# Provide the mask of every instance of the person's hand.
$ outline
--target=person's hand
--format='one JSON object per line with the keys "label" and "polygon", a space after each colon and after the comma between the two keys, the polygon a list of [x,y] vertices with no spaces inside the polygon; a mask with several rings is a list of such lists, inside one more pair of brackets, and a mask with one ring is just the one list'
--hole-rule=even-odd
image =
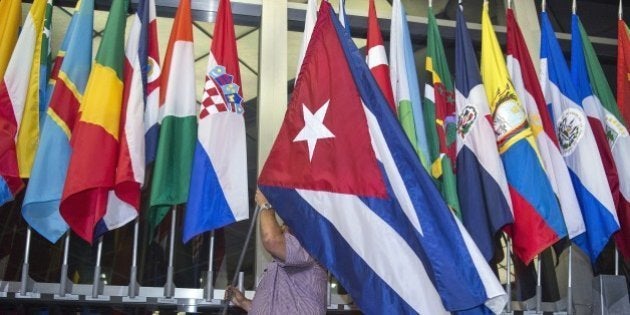
{"label": "person's hand", "polygon": [[239,307],[240,307],[246,311],[249,312],[251,308],[251,300],[247,299],[244,295],[243,293],[233,286],[228,286],[226,289],[225,294],[225,298],[226,300],[230,300],[233,304]]}
{"label": "person's hand", "polygon": [[266,198],[258,188],[256,191],[255,197],[255,201],[256,203],[259,207],[263,207],[266,204],[268,204],[268,200]]}

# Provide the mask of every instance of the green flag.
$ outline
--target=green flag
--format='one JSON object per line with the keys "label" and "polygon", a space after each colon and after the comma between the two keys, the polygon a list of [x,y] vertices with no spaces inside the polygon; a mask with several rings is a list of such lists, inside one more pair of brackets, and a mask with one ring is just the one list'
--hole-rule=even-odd
{"label": "green flag", "polygon": [[190,4],[190,0],[182,0],[178,9],[168,46],[161,78],[160,101],[161,110],[164,114],[160,129],[157,151],[151,187],[150,202],[151,207],[147,215],[151,231],[161,222],[172,206],[185,203],[188,197],[192,161],[197,135],[197,108],[195,96],[193,40]]}
{"label": "green flag", "polygon": [[450,208],[460,217],[460,210],[457,193],[456,180],[453,167],[456,151],[456,125],[454,89],[442,42],[432,8],[429,8],[429,15],[427,49],[425,68],[427,72],[427,81],[425,85],[424,106],[423,113],[426,129],[429,157],[429,170],[437,185]]}

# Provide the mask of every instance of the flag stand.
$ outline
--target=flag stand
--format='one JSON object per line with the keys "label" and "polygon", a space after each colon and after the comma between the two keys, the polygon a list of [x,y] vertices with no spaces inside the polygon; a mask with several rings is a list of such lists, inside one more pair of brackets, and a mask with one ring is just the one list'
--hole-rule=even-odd
{"label": "flag stand", "polygon": [[170,233],[169,248],[169,252],[167,272],[167,278],[165,286],[164,295],[167,298],[173,298],[175,289],[173,281],[174,267],[174,247],[175,235],[177,212],[177,205],[172,206],[171,228]]}
{"label": "flag stand", "polygon": [[567,313],[568,315],[572,315],[573,314],[572,305],[572,255],[573,257],[572,248],[572,244],[570,244],[569,247],[569,252],[568,273],[568,277],[567,298]]}
{"label": "flag stand", "polygon": [[[246,251],[248,247],[249,242],[256,223],[257,218],[260,211],[260,206],[256,205],[253,215],[251,219],[250,224],[247,235],[239,257],[233,278],[230,284],[235,287],[237,286],[238,276],[240,272]],[[224,305],[221,314],[226,315],[228,310],[231,297],[227,295],[224,301]]]}
{"label": "flag stand", "polygon": [[511,239],[508,237],[506,237],[506,293],[508,298],[508,302],[506,306],[506,312],[511,315],[512,311],[511,298],[512,298],[511,293],[511,271],[510,273],[511,265],[511,256],[510,252],[511,246]]}
{"label": "flag stand", "polygon": [[541,275],[542,274],[541,267],[541,258],[540,254],[539,254],[536,259],[537,271],[536,269],[537,275],[536,296],[536,313],[538,314],[542,314],[541,305],[542,307],[542,296]]}
{"label": "flag stand", "polygon": [[138,247],[139,225],[139,217],[136,217],[134,224],[133,245],[132,256],[132,260],[130,274],[130,280],[129,285],[128,294],[130,298],[135,298],[138,293],[137,270],[137,253]]}
{"label": "flag stand", "polygon": [[98,241],[97,250],[96,264],[95,264],[93,280],[92,293],[92,298],[96,299],[99,295],[100,283],[101,259],[102,253],[103,237],[101,236]]}
{"label": "flag stand", "polygon": [[210,233],[209,248],[209,258],[207,274],[206,278],[205,293],[205,297],[206,301],[210,302],[213,298],[214,284],[213,286],[214,280],[213,270],[214,254],[214,250],[215,234],[214,230]]}
{"label": "flag stand", "polygon": [[59,293],[58,293],[60,297],[65,297],[67,289],[67,283],[68,277],[67,279],[68,265],[69,250],[70,238],[70,229],[66,233],[64,243],[64,248],[62,264],[61,269],[60,280]]}
{"label": "flag stand", "polygon": [[31,229],[29,225],[26,231],[26,242],[25,247],[24,258],[22,267],[20,287],[20,295],[26,295],[31,283],[31,280],[29,276],[29,258],[31,242]]}
{"label": "flag stand", "polygon": [[619,274],[619,252],[617,248],[615,246],[615,275],[618,276]]}

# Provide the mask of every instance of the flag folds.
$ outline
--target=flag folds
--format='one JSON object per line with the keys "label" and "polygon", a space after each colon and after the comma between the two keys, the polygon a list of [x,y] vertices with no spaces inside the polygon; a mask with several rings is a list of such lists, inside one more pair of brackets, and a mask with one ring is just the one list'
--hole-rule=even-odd
{"label": "flag folds", "polygon": [[630,127],[630,101],[630,31],[623,19],[618,19],[618,42],[617,77],[617,98],[618,106],[626,123],[626,127]]}
{"label": "flag folds", "polygon": [[560,204],[568,234],[571,239],[585,232],[585,227],[568,169],[558,146],[558,142],[554,128],[554,124],[550,117],[535,69],[523,36],[511,8],[507,10],[507,65],[515,90],[527,113],[529,123],[531,127],[547,177]]}
{"label": "flag folds", "polygon": [[31,227],[51,242],[55,243],[69,227],[60,215],[59,208],[71,154],[70,139],[78,114],[79,107],[92,65],[92,35],[94,7],[94,0],[83,0],[78,3],[60,49],[58,60],[61,64],[53,90],[43,126],[41,139],[37,151],[29,183],[22,206],[22,214]]}
{"label": "flag folds", "polygon": [[196,235],[248,218],[249,214],[247,172],[246,137],[241,83],[238,56],[231,9],[229,0],[220,0],[207,69],[206,81],[198,118],[198,136],[193,161],[193,168],[184,224],[183,238],[186,243]]}
{"label": "flag folds", "polygon": [[398,117],[401,125],[413,147],[423,166],[428,170],[429,164],[427,155],[429,151],[425,126],[422,114],[423,111],[415,63],[405,10],[400,0],[394,0],[392,6],[391,32],[390,35],[390,74],[394,99],[397,109]]}
{"label": "flag folds", "polygon": [[603,133],[601,139],[596,138],[602,159],[606,156],[614,161],[605,162],[606,169],[611,165],[615,165],[618,181],[618,186],[613,186],[611,175],[607,176],[611,187],[620,225],[620,231],[614,235],[617,247],[624,257],[630,258],[630,138],[616,103],[615,99],[593,47],[579,19],[574,14],[573,23],[573,32],[572,37],[576,42],[575,49],[581,49],[583,54],[576,54],[576,59],[572,61],[572,67],[577,68],[574,73],[580,75],[573,78],[590,84],[581,91],[592,91],[591,95],[584,99],[584,108],[589,118],[589,122],[599,124]]}
{"label": "flag folds", "polygon": [[148,222],[152,230],[159,224],[172,206],[185,203],[188,197],[193,156],[197,131],[194,68],[193,42],[190,0],[182,0],[177,11],[167,50],[161,79],[160,100],[165,114],[161,124],[155,164],[153,174],[150,202],[151,208],[148,214]]}
{"label": "flag folds", "polygon": [[502,288],[468,234],[443,201],[431,179],[419,163],[417,157],[390,109],[377,84],[349,35],[334,16],[329,3],[323,2],[298,83],[288,106],[284,121],[260,176],[259,186],[305,248],[334,274],[355,299],[362,310],[370,314],[446,314],[450,311],[467,310],[484,304],[498,314],[502,310],[507,299]]}
{"label": "flag folds", "polygon": [[432,8],[429,7],[428,18],[427,53],[425,65],[427,76],[423,106],[423,115],[426,128],[430,169],[430,173],[436,181],[439,189],[448,205],[461,218],[460,207],[457,194],[456,180],[453,168],[456,150],[456,124],[454,90],[450,72],[436,20]]}
{"label": "flag folds", "polygon": [[[506,230],[513,240],[513,250],[527,265],[535,256],[567,234],[566,228],[559,205],[541,162],[533,134],[520,99],[513,86],[508,73],[505,60],[489,17],[487,1],[485,2],[482,14],[482,43],[481,74],[492,114],[494,129],[497,136],[497,142],[505,170],[512,200],[514,215],[514,224],[508,226]],[[536,232],[532,233],[533,228]]]}
{"label": "flag folds", "polygon": [[571,80],[568,80],[571,76],[546,12],[541,12],[541,63],[540,81],[547,104],[549,104],[552,118],[555,122],[555,127],[561,152],[569,169],[570,176],[576,193],[586,228],[586,232],[574,238],[574,242],[594,261],[608,241],[612,233],[619,229],[612,196],[601,159],[592,153],[597,149],[594,135],[588,123],[586,114],[581,106],[582,102]]}
{"label": "flag folds", "polygon": [[[37,144],[39,131],[39,107],[38,103],[39,61],[46,0],[35,0],[31,6],[0,84],[0,177],[0,205],[12,199],[24,186],[21,178],[29,176]],[[11,32],[11,26],[7,31]],[[9,39],[10,33],[6,33]],[[11,18],[7,22],[11,22]]]}
{"label": "flag folds", "polygon": [[97,229],[97,224],[103,220],[107,221],[106,214],[107,208],[120,201],[113,192],[120,139],[120,122],[123,93],[124,37],[127,1],[123,0],[113,0],[103,36],[80,106],[80,116],[73,129],[71,142],[72,150],[60,208],[61,215],[75,233],[90,244],[103,230],[102,226]]}
{"label": "flag folds", "polygon": [[459,115],[457,135],[457,186],[461,207],[462,221],[487,261],[493,259],[495,246],[495,237],[502,227],[513,222],[512,205],[505,173],[501,159],[498,151],[487,99],[480,75],[475,52],[462,11],[458,8],[457,17],[455,52],[456,56],[456,79],[455,83],[456,93],[456,104]]}
{"label": "flag folds", "polygon": [[160,105],[160,80],[161,72],[159,54],[157,30],[157,24],[155,4],[155,0],[144,0],[138,8],[138,16],[141,24],[140,33],[141,42],[138,46],[138,53],[144,91],[143,97],[145,109],[144,117],[145,139],[145,154],[146,164],[154,162],[157,149],[159,126],[163,114]]}
{"label": "flag folds", "polygon": [[370,0],[369,5],[368,17],[367,50],[368,50],[366,60],[371,72],[374,76],[379,87],[388,102],[394,113],[396,113],[396,106],[394,102],[393,94],[387,57],[378,21],[374,0]]}

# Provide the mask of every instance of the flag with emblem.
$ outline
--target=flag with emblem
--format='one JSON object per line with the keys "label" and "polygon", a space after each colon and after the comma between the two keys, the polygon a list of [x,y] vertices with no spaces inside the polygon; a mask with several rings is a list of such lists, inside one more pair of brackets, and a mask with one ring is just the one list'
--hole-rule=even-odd
{"label": "flag with emblem", "polygon": [[138,45],[138,53],[144,91],[143,97],[144,101],[145,155],[146,164],[154,162],[157,149],[158,137],[162,114],[160,103],[160,81],[161,72],[159,54],[155,0],[143,0],[138,8],[138,17],[141,24],[140,29],[140,45]]}
{"label": "flag with emblem", "polygon": [[457,194],[456,179],[453,169],[456,151],[456,121],[454,91],[451,76],[439,31],[432,7],[429,7],[428,17],[427,54],[425,61],[425,68],[427,75],[423,105],[423,113],[427,138],[430,173],[436,181],[439,189],[450,208],[461,218],[460,207]]}
{"label": "flag with emblem", "polygon": [[374,0],[370,0],[369,4],[368,19],[367,44],[367,54],[366,61],[381,90],[393,111],[396,114],[396,107],[394,102],[391,82],[387,57],[378,21]]}
{"label": "flag with emblem", "polygon": [[617,77],[617,101],[619,109],[626,123],[626,127],[630,127],[630,49],[630,30],[623,19],[618,19],[618,34]]}
{"label": "flag with emblem", "polygon": [[605,170],[616,167],[618,187],[614,183],[610,173],[607,177],[612,191],[621,230],[615,234],[615,240],[618,248],[623,256],[630,259],[630,137],[617,106],[614,96],[592,45],[578,17],[573,15],[572,38],[576,43],[572,48],[577,50],[572,56],[572,69],[574,80],[578,80],[581,84],[579,89],[586,96],[583,101],[583,106],[593,130],[596,128],[592,125],[598,125],[602,134],[595,137]]}
{"label": "flag with emblem", "polygon": [[513,222],[512,205],[505,173],[501,159],[498,151],[487,99],[480,75],[476,55],[462,11],[458,8],[457,18],[455,50],[456,58],[456,79],[455,83],[457,112],[459,113],[457,135],[457,186],[461,208],[462,221],[487,261],[493,259],[495,248],[495,238],[504,226]]}
{"label": "flag with emblem", "polygon": [[[482,43],[481,74],[488,99],[499,150],[504,165],[513,206],[514,224],[507,227],[506,231],[513,240],[513,252],[527,264],[542,251],[568,234],[559,204],[542,165],[533,134],[520,98],[514,88],[508,73],[505,60],[489,17],[488,3],[484,2],[482,17]],[[537,227],[537,233],[531,233],[532,227]]]}
{"label": "flag with emblem", "polygon": [[298,61],[294,83],[297,83],[301,69],[302,64],[306,50],[310,41],[317,16],[318,7],[317,6],[317,0],[307,0],[307,6],[304,26],[303,37],[301,45],[299,54]]}
{"label": "flag with emblem", "polygon": [[30,171],[37,145],[39,130],[39,104],[38,88],[40,69],[39,57],[41,50],[42,31],[47,0],[35,0],[30,8],[0,85],[0,177],[0,205],[12,199],[24,186],[21,177],[29,177]]}
{"label": "flag with emblem", "polygon": [[204,232],[213,230],[234,222],[247,219],[249,214],[247,174],[246,135],[245,128],[242,89],[237,49],[230,0],[220,0],[207,67],[207,73],[202,102],[200,106],[198,122],[198,136],[193,161],[193,168],[184,224],[183,238],[185,242]]}
{"label": "flag with emblem", "polygon": [[22,215],[32,228],[54,244],[69,227],[58,212],[71,154],[70,140],[73,128],[78,115],[79,107],[92,65],[92,35],[94,8],[94,0],[83,0],[78,2],[67,30],[57,58],[57,63],[61,64],[57,76],[56,82],[53,88],[42,130],[42,136],[37,151],[30,180],[26,192],[22,207]]}
{"label": "flag with emblem", "polygon": [[364,312],[370,314],[447,314],[451,311],[468,310],[482,305],[497,313],[501,312],[507,299],[501,286],[463,226],[448,208],[398,124],[370,71],[351,38],[334,16],[330,4],[323,2],[304,64],[305,69],[288,106],[284,121],[259,178],[259,187],[305,248],[336,277]]}
{"label": "flag with emblem", "polygon": [[400,0],[394,0],[392,6],[392,12],[390,38],[390,74],[394,99],[400,123],[422,164],[428,170],[428,148],[426,130],[422,114],[423,110],[415,64],[415,59],[410,37],[408,25],[404,8]]}
{"label": "flag with emblem", "polygon": [[538,148],[541,160],[545,168],[546,175],[560,204],[568,234],[571,239],[585,232],[584,223],[568,169],[559,148],[553,122],[549,114],[536,72],[522,33],[511,8],[507,10],[507,65],[515,90],[527,113],[529,122]]}
{"label": "flag with emblem", "polygon": [[152,0],[141,0],[138,4],[137,10],[134,16],[127,41],[125,50],[123,99],[120,122],[120,145],[118,154],[114,192],[116,198],[111,198],[106,213],[98,224],[96,234],[102,234],[107,231],[115,229],[124,225],[136,218],[140,209],[140,189],[144,186],[145,172],[145,136],[144,119],[145,103],[149,98],[145,93],[148,89],[147,72],[155,69],[148,70],[150,61],[148,53],[150,45],[149,31]]}
{"label": "flag with emblem", "polygon": [[19,29],[22,19],[21,0],[2,0],[0,3],[0,21],[3,21],[0,27],[0,79],[3,78],[14,48],[18,38]]}
{"label": "flag with emblem", "polygon": [[152,231],[161,222],[172,206],[185,203],[188,197],[193,156],[195,148],[197,129],[197,109],[195,97],[195,89],[192,21],[191,17],[190,0],[181,0],[177,11],[168,46],[161,78],[160,101],[163,107],[164,115],[160,128],[156,159],[153,174],[150,199],[151,208],[148,213],[148,221]]}
{"label": "flag with emblem", "polygon": [[569,169],[570,176],[576,193],[586,228],[586,232],[572,239],[594,262],[597,258],[613,233],[619,229],[614,203],[602,161],[597,154],[597,144],[586,115],[581,105],[582,101],[579,97],[575,87],[570,79],[571,75],[546,12],[542,12],[540,17],[541,23],[541,63],[540,80],[546,102],[550,108],[550,113],[555,125],[559,146]]}
{"label": "flag with emblem", "polygon": [[80,105],[80,116],[73,129],[71,141],[72,151],[60,206],[61,215],[75,233],[90,244],[105,230],[107,208],[122,202],[113,191],[115,183],[120,137],[120,122],[123,98],[124,39],[127,0],[114,0],[111,6],[104,32]]}

